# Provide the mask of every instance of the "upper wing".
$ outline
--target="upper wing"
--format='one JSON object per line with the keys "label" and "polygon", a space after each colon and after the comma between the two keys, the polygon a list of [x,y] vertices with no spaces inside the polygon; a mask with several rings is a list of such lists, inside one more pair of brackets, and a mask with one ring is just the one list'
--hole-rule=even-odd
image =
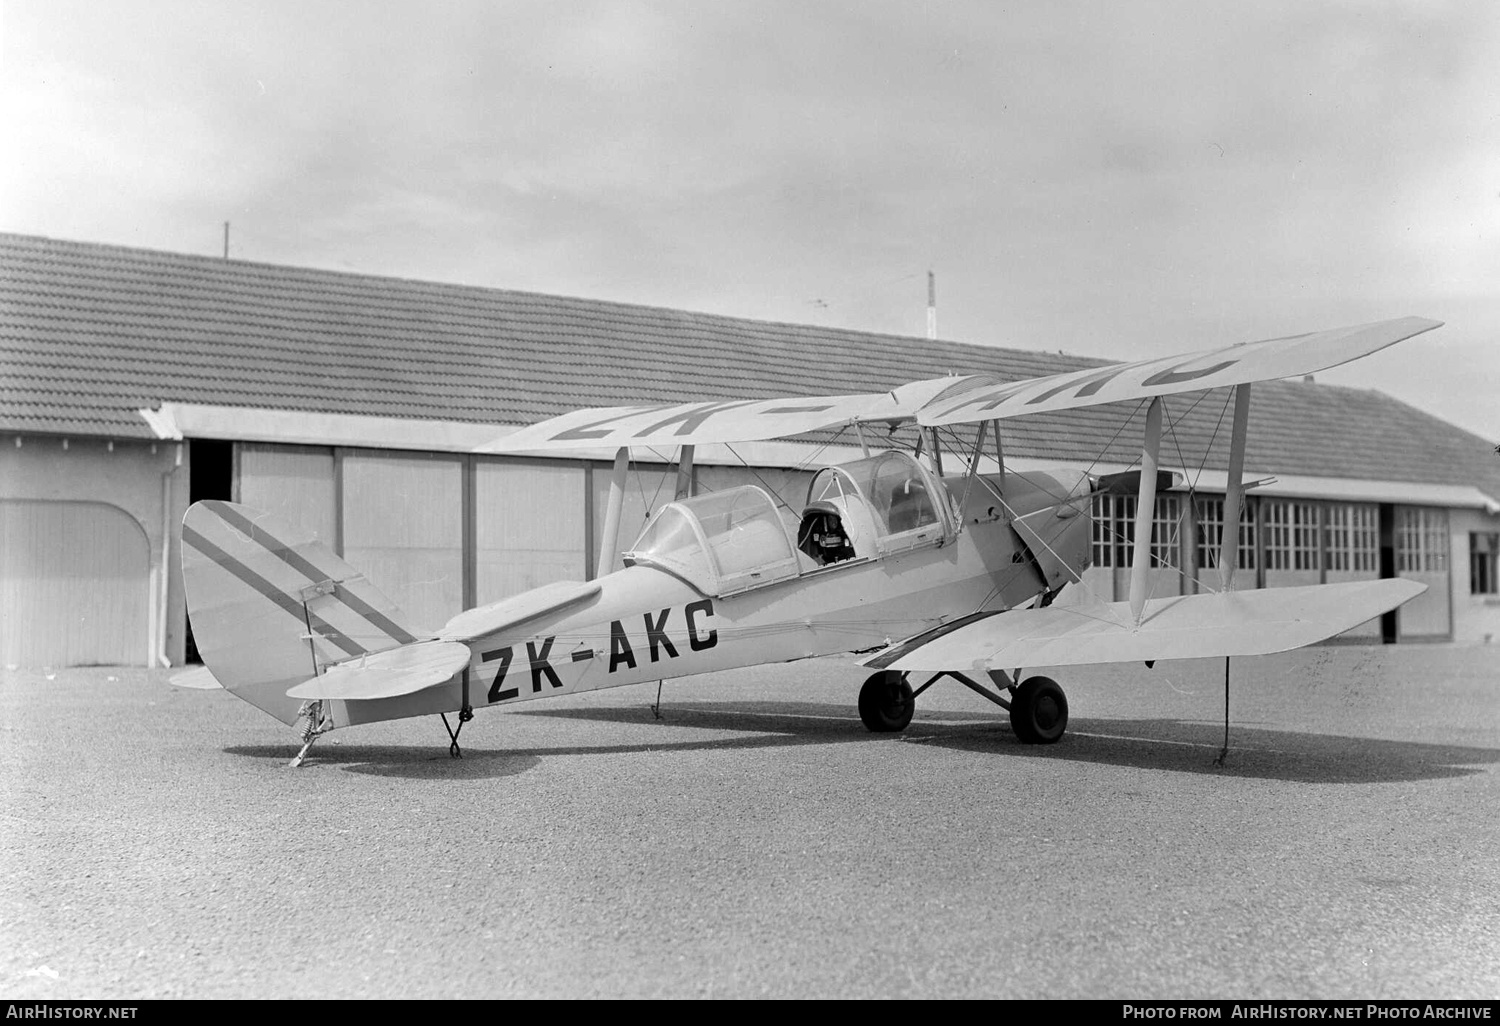
{"label": "upper wing", "polygon": [[512,453],[655,446],[669,447],[782,438],[857,421],[896,421],[914,418],[927,401],[965,379],[949,377],[909,383],[888,392],[813,397],[699,402],[673,405],[598,408],[575,411],[521,429],[477,448],[477,452]]}
{"label": "upper wing", "polygon": [[938,395],[917,417],[923,426],[966,423],[1228,386],[1314,373],[1370,354],[1395,343],[1440,326],[1440,322],[1414,316],[1372,324],[1235,345],[1196,353],[1106,366],[1015,382],[979,384],[974,378],[952,383],[946,393]]}
{"label": "upper wing", "polygon": [[575,411],[521,429],[476,448],[477,452],[518,453],[647,446],[668,447],[782,438],[854,422],[916,420],[924,426],[964,423],[1310,374],[1353,360],[1441,325],[1439,321],[1411,317],[1360,326],[1223,347],[1194,354],[1117,364],[1014,382],[1002,382],[991,375],[947,377],[909,383],[887,392],[795,398],[714,401],[666,405],[598,408]]}
{"label": "upper wing", "polygon": [[1069,665],[1275,653],[1311,644],[1352,628],[1399,605],[1426,590],[1425,584],[1403,578],[1172,597],[1147,601],[1140,624],[1133,623],[1128,601],[979,614],[938,628],[890,647],[866,660],[864,665],[897,670],[956,670]]}

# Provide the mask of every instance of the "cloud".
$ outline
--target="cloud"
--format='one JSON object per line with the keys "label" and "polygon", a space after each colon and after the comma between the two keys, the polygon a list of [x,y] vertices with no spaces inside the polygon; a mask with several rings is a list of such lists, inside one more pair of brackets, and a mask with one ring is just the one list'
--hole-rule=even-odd
{"label": "cloud", "polygon": [[1465,339],[1500,329],[1490,284],[1496,253],[1500,8],[1434,3],[1129,4],[669,3],[72,3],[13,0],[6,8],[0,125],[19,157],[0,169],[7,229],[216,253],[221,221],[232,220],[238,256],[919,334],[925,329],[925,270],[938,269],[942,333],[965,339],[1125,357],[1401,314],[1463,309]]}

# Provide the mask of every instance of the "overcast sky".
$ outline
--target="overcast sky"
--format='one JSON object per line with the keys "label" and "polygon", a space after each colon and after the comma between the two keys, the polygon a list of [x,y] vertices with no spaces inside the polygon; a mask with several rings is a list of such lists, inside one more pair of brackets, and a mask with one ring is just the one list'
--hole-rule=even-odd
{"label": "overcast sky", "polygon": [[770,319],[920,335],[925,331],[926,270],[937,272],[940,335],[955,340],[1126,359],[1416,313],[1448,326],[1319,379],[1381,389],[1498,442],[1500,435],[1500,4],[1434,2],[1145,3],[697,2],[189,2],[5,0],[0,5],[0,230],[217,255],[229,220],[232,255],[244,259],[600,298]]}

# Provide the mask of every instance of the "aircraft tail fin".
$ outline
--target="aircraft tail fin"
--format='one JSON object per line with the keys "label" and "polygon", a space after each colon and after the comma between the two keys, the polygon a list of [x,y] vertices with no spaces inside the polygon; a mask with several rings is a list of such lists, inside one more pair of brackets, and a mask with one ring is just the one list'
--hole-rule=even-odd
{"label": "aircraft tail fin", "polygon": [[242,505],[216,500],[196,503],[187,510],[182,527],[184,585],[194,638],[205,665],[225,689],[288,724],[295,723],[302,700],[286,695],[288,689],[310,679],[328,664],[399,647],[433,636],[410,622],[389,598],[320,542],[265,513]]}

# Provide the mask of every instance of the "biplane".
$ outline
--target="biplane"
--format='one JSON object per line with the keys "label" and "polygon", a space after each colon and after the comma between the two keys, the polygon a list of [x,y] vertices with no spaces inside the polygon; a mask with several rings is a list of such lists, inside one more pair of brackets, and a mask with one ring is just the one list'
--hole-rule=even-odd
{"label": "biplane", "polygon": [[[478,451],[535,454],[615,451],[597,576],[589,581],[559,582],[461,613],[435,630],[413,623],[375,585],[324,546],[255,510],[222,500],[195,503],[182,521],[183,573],[192,626],[205,666],[219,685],[300,731],[299,763],[316,737],[335,728],[427,714],[441,714],[456,757],[459,732],[476,709],[745,666],[849,652],[869,653],[856,707],[866,727],[880,733],[904,730],[923,691],[946,676],[1006,709],[1018,741],[1046,745],[1062,738],[1069,718],[1066,695],[1057,681],[1018,668],[1218,656],[1226,659],[1303,647],[1348,630],[1417,596],[1425,585],[1398,578],[1258,590],[1233,590],[1238,531],[1221,531],[1217,590],[1153,598],[1148,581],[1154,496],[1176,479],[1160,466],[1163,396],[1214,389],[1233,390],[1225,525],[1238,523],[1251,386],[1254,381],[1301,376],[1351,361],[1440,325],[1414,317],[1015,381],[971,374],[914,382],[881,393],[580,410],[517,430]],[[671,447],[687,472],[699,445],[789,437],[852,427],[864,447],[861,458],[821,468],[796,506],[751,483],[701,495],[683,487],[651,516],[614,571],[630,451]],[[1146,406],[1138,469],[1105,475],[1074,468],[1024,472],[1006,468],[1000,429],[1009,417],[1129,401]],[[1128,599],[1105,602],[1081,584],[1091,559],[1092,500],[1101,493],[1136,497]],[[927,451],[869,451],[863,428],[905,426],[934,441]],[[962,425],[972,444],[960,473],[942,474],[936,428]],[[986,444],[993,446],[993,471],[980,471]]]}

